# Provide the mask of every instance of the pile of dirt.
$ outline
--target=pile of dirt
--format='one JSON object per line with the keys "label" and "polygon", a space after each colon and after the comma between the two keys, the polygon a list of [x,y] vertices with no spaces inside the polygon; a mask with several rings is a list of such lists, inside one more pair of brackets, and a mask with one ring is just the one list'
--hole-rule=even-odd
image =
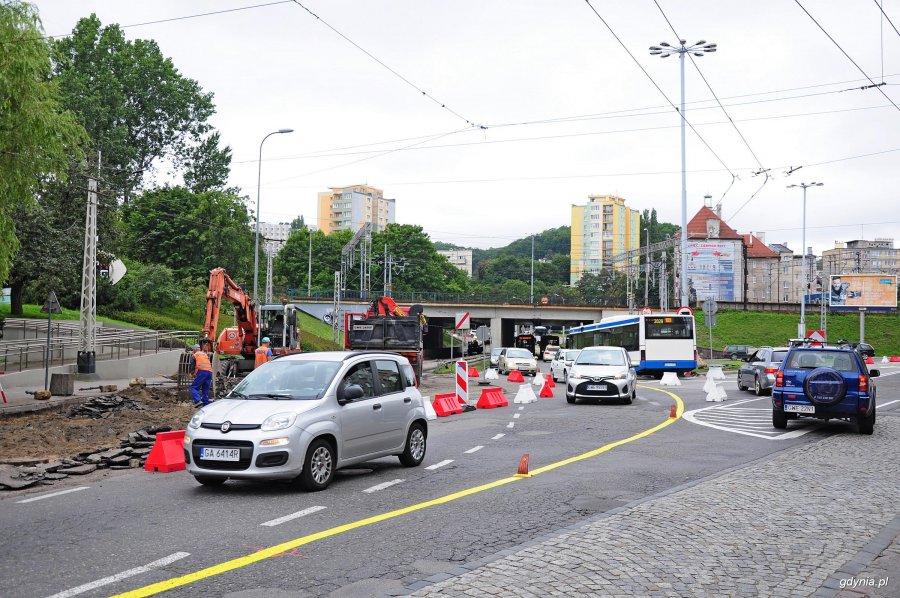
{"label": "pile of dirt", "polygon": [[[123,441],[128,441],[129,434],[137,431],[164,428],[183,429],[195,411],[191,404],[178,399],[175,387],[148,387],[144,388],[130,388],[105,396],[102,400],[92,399],[86,402],[90,409],[86,410],[81,407],[62,406],[38,412],[11,415],[0,418],[0,457],[4,461],[34,458],[46,460],[62,459],[120,447]],[[103,407],[100,417],[96,409]]]}

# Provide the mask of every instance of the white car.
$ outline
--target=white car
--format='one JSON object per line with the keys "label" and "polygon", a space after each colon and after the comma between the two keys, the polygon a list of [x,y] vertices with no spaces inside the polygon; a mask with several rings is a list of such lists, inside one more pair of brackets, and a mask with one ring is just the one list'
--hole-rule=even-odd
{"label": "white car", "polygon": [[580,398],[616,398],[629,405],[636,397],[636,373],[627,351],[623,347],[607,346],[595,346],[582,349],[570,369],[566,387],[567,402],[573,404]]}
{"label": "white car", "polygon": [[498,368],[499,358],[504,348],[502,347],[495,347],[491,349],[489,359],[491,368]]}
{"label": "white car", "polygon": [[518,370],[523,373],[536,374],[538,370],[537,362],[534,356],[528,349],[520,348],[504,348],[499,358],[498,365],[499,372],[504,375],[508,374],[512,370]]}
{"label": "white car", "polygon": [[556,345],[547,345],[543,351],[542,360],[545,362],[552,361],[556,355],[560,351],[560,347]]}
{"label": "white car", "polygon": [[569,370],[580,352],[580,349],[561,349],[554,357],[550,365],[550,372],[554,381],[558,382],[567,380]]}

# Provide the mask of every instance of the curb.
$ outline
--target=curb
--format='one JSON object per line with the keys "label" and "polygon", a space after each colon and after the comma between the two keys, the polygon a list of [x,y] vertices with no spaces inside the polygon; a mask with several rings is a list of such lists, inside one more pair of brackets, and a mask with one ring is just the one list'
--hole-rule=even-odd
{"label": "curb", "polygon": [[[399,590],[388,592],[383,596],[404,596],[429,586],[467,573],[525,549],[530,548],[547,540],[568,532],[578,531],[599,521],[645,503],[677,493],[708,481],[713,480],[733,472],[748,468],[771,459],[783,452],[794,450],[801,447],[793,446],[780,449],[742,464],[730,467],[635,500],[602,513],[596,514],[576,523],[545,533],[525,542],[472,561],[464,563],[444,572],[421,579]],[[825,436],[812,442],[801,445],[806,446],[827,440],[831,436]],[[868,555],[872,552],[868,544],[860,553]],[[897,525],[900,532],[900,515],[889,526]],[[882,551],[883,547],[876,551],[875,556]],[[882,537],[880,532],[876,539]],[[876,543],[874,539],[870,544]]]}
{"label": "curb", "polygon": [[840,580],[857,577],[869,567],[875,559],[886,549],[900,533],[900,515],[896,515],[894,519],[883,527],[880,532],[851,559],[845,563],[828,577],[822,585],[812,596],[822,598],[831,598],[843,589],[853,590],[849,588],[841,588]]}

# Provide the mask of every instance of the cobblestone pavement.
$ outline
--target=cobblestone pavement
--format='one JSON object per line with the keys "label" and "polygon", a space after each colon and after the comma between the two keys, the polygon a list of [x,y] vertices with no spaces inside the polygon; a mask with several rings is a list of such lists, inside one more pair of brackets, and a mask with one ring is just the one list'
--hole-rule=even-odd
{"label": "cobblestone pavement", "polygon": [[[613,595],[806,596],[821,591],[833,595],[834,575],[866,547],[896,517],[900,485],[900,463],[893,457],[900,442],[900,417],[880,417],[873,437],[847,432],[792,449],[663,496],[630,506],[585,524],[469,565],[470,571],[424,587],[410,586],[414,596],[582,596]],[[870,576],[897,574],[897,541],[860,572]],[[879,595],[899,595],[900,579],[892,579]]]}

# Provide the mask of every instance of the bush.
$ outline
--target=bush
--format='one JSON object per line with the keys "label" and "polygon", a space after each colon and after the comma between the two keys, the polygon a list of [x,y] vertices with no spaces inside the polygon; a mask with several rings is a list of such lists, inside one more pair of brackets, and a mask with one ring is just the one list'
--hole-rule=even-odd
{"label": "bush", "polygon": [[132,311],[144,306],[163,308],[169,307],[177,303],[182,294],[179,287],[175,282],[174,275],[170,268],[159,264],[144,264],[129,259],[126,263],[128,270],[126,274],[117,284],[113,285],[106,279],[99,279],[98,284],[98,306],[108,311]]}

